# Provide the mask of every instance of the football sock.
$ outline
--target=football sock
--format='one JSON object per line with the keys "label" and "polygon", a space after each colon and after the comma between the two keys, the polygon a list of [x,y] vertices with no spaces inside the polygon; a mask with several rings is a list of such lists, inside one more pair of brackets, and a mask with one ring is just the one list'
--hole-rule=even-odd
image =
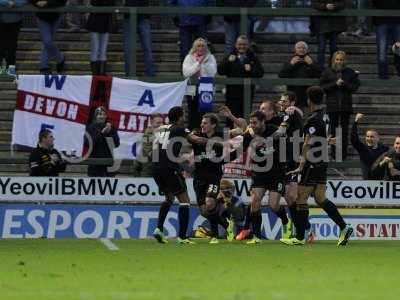
{"label": "football sock", "polygon": [[180,203],[179,206],[178,214],[179,224],[179,237],[182,239],[186,239],[187,237],[187,229],[189,221],[189,210],[190,204],[188,203]]}
{"label": "football sock", "polygon": [[243,229],[247,229],[246,230],[250,229],[250,223],[252,218],[251,217],[251,208],[249,204],[246,208],[246,212],[245,223],[243,227]]}
{"label": "football sock", "polygon": [[297,206],[296,203],[294,203],[288,207],[289,209],[290,215],[293,222],[294,224],[296,221]]}
{"label": "football sock", "polygon": [[212,232],[212,237],[218,237],[218,227],[219,217],[216,212],[210,212],[207,218],[210,224],[211,234]]}
{"label": "football sock", "polygon": [[304,238],[306,226],[308,215],[308,205],[306,204],[297,204],[297,208],[296,217],[297,218],[296,223],[296,238],[299,240],[303,240]]}
{"label": "football sock", "polygon": [[281,219],[283,225],[286,225],[288,223],[288,219],[285,208],[282,206],[280,206],[278,210],[274,213]]}
{"label": "football sock", "polygon": [[311,225],[309,221],[309,210],[307,210],[307,215],[306,213],[307,217],[306,219],[305,228],[306,230],[310,230],[311,226]]}
{"label": "football sock", "polygon": [[341,230],[345,229],[346,225],[346,224],[343,218],[340,214],[335,204],[327,199],[321,204],[321,206],[322,208],[333,221],[339,226],[340,230]]}
{"label": "football sock", "polygon": [[261,239],[261,231],[262,219],[261,210],[259,210],[255,212],[251,212],[251,216],[253,229],[253,233],[256,237]]}
{"label": "football sock", "polygon": [[228,219],[232,216],[231,215],[228,209],[225,208],[220,214],[220,216],[224,219]]}
{"label": "football sock", "polygon": [[163,231],[163,227],[165,220],[170,208],[172,203],[169,201],[164,201],[163,203],[162,201],[159,211],[159,213],[157,227],[162,231]]}
{"label": "football sock", "polygon": [[225,229],[227,229],[228,225],[229,225],[227,219],[230,218],[230,215],[228,211],[226,210],[224,210],[219,216],[218,221],[221,226]]}

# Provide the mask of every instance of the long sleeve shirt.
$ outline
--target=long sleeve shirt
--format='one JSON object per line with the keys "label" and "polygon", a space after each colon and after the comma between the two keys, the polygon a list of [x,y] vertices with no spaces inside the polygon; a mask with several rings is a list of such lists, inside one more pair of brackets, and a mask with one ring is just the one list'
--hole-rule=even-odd
{"label": "long sleeve shirt", "polygon": [[377,159],[383,154],[389,150],[388,147],[380,143],[375,148],[367,145],[362,142],[361,141],[358,134],[358,129],[357,122],[354,122],[352,129],[351,136],[351,143],[356,150],[359,154],[360,158],[362,172],[362,176],[364,180],[382,180],[385,175],[384,169],[378,168],[372,171],[372,166]]}

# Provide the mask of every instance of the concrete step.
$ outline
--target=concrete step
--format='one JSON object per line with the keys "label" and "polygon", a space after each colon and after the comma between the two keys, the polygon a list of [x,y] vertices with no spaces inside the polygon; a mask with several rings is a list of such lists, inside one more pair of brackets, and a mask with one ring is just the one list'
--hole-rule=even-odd
{"label": "concrete step", "polygon": [[[293,53],[293,44],[288,44],[287,42],[282,44],[264,43],[257,43],[256,53],[284,53],[289,54]],[[56,45],[62,50],[66,50],[79,49],[83,51],[90,50],[90,38],[79,39],[71,41],[67,39],[60,39],[56,38]],[[361,45],[355,44],[340,44],[343,51],[350,55],[359,54],[370,54],[368,55],[376,54],[376,45],[374,44]],[[161,41],[153,40],[153,50],[156,52],[168,52],[172,50],[179,50],[178,39],[167,43]],[[40,50],[42,46],[40,39],[26,40],[20,39],[18,43],[18,49],[21,50],[27,49],[36,50]],[[112,38],[108,45],[108,51],[123,51],[123,47],[122,40],[114,40]],[[218,53],[223,53],[224,49],[224,42],[213,44],[212,45],[213,52]],[[317,51],[316,45],[310,45],[310,53],[314,55]],[[141,46],[138,41],[137,45],[139,50]],[[163,45],[162,49],[160,49],[159,45]]]}
{"label": "concrete step", "polygon": [[[285,33],[275,34],[270,33],[256,32],[255,37],[256,42],[261,43],[274,44],[280,44],[291,45],[297,41],[302,40],[306,42],[310,45],[316,45],[316,39],[308,34],[294,34],[290,33],[286,34]],[[156,30],[152,29],[152,40],[160,42],[176,42],[179,38],[178,30]],[[61,29],[56,33],[56,39],[73,41],[76,40],[90,40],[90,32],[84,31],[77,33],[71,33]],[[375,37],[346,37],[342,35],[339,35],[339,41],[341,44],[376,45],[376,41]],[[38,29],[22,29],[19,38],[21,40],[40,40],[40,35]],[[209,40],[214,43],[224,43],[224,33],[221,31],[217,31],[209,30],[207,33]],[[110,34],[110,41],[122,41],[122,32]]]}

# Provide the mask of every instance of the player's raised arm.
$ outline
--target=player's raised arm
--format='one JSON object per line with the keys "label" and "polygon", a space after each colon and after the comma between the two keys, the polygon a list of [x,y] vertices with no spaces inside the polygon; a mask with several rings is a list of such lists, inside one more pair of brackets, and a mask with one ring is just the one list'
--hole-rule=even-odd
{"label": "player's raised arm", "polygon": [[193,133],[189,133],[186,137],[186,138],[190,143],[199,144],[206,144],[208,140],[207,138],[199,136]]}

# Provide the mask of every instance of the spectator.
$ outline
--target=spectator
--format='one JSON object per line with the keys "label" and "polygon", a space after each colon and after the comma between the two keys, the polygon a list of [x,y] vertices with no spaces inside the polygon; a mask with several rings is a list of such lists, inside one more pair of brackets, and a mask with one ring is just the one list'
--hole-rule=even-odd
{"label": "spectator", "polygon": [[[61,15],[58,13],[43,13],[37,13],[36,15],[38,19],[38,25],[43,45],[40,61],[40,74],[51,74],[51,70],[49,65],[49,61],[52,57],[57,61],[56,69],[57,73],[63,72],[65,67],[65,56],[61,53],[57,47],[54,42],[55,34],[57,31],[61,21]],[[51,8],[56,7],[65,6],[66,0],[32,0],[33,5],[39,8]]]}
{"label": "spectator", "polygon": [[[17,43],[22,21],[22,13],[6,13],[2,12],[4,13],[0,13],[0,76],[5,74],[9,75],[14,76],[16,75],[15,71],[16,59]],[[28,0],[0,0],[0,7],[7,7],[9,8],[20,7],[27,4]],[[2,64],[4,58],[6,65],[5,69],[2,69]]]}
{"label": "spectator", "polygon": [[[117,130],[113,127],[111,123],[107,121],[107,113],[105,107],[99,107],[95,109],[94,118],[94,122],[88,126],[87,131],[91,139],[89,142],[85,136],[85,146],[89,148],[90,153],[89,158],[94,158],[113,159],[113,149],[119,147],[120,143],[119,136]],[[95,177],[112,177],[116,174],[107,170],[112,165],[99,165],[88,165],[88,176]]]}
{"label": "spectator", "polygon": [[400,135],[395,138],[393,149],[387,153],[383,160],[379,162],[379,167],[387,167],[387,176],[386,180],[393,181],[400,181]]}
{"label": "spectator", "polygon": [[164,124],[164,121],[162,115],[157,113],[151,115],[150,120],[150,126],[147,127],[143,135],[142,140],[142,150],[141,154],[134,162],[134,172],[133,177],[152,177],[152,151],[154,136],[154,131]]}
{"label": "spectator", "polygon": [[[69,31],[72,32],[79,32],[82,28],[84,16],[86,14],[74,13],[68,13],[66,16],[66,20],[69,27]],[[90,1],[88,0],[68,0],[67,3],[68,6],[88,5]]]}
{"label": "spectator", "polygon": [[[336,128],[341,127],[342,131],[341,139],[342,143],[342,158],[347,159],[348,134],[349,120],[352,109],[352,95],[358,88],[360,84],[357,73],[352,69],[346,66],[345,62],[346,54],[342,51],[338,51],[333,54],[331,66],[324,71],[320,80],[320,84],[326,95],[326,108],[330,121],[329,127],[331,136],[336,137]],[[335,159],[335,151],[333,151],[333,156]],[[335,146],[333,146],[333,150],[335,150]]]}
{"label": "spectator", "polygon": [[[242,35],[237,38],[235,48],[229,55],[225,56],[222,62],[218,67],[218,73],[221,75],[225,75],[228,77],[244,78],[255,77],[261,78],[264,74],[264,70],[262,65],[256,55],[249,48],[249,42],[246,36]],[[225,96],[226,100],[225,104],[231,111],[233,115],[239,118],[243,116],[243,109],[244,85],[238,84],[226,86],[226,92]],[[252,83],[251,88],[251,104],[254,97],[255,87]],[[232,123],[228,121],[228,126],[232,127]]]}
{"label": "spectator", "polygon": [[[225,46],[224,51],[225,55],[229,54],[234,50],[235,46],[235,42],[237,38],[240,34],[240,15],[225,15],[224,18],[225,42]],[[225,0],[221,2],[224,7],[254,7],[258,1],[256,0],[243,0],[245,1],[237,0]],[[252,27],[253,23],[251,17],[249,17],[248,24],[247,32],[246,33],[249,38],[251,37],[253,32]]]}
{"label": "spectator", "polygon": [[[187,78],[194,76],[198,78],[201,77],[215,77],[217,70],[217,64],[214,56],[210,52],[208,48],[206,40],[202,38],[199,38],[194,41],[191,49],[185,58],[182,66],[182,70],[183,76]],[[187,96],[188,110],[189,130],[199,126],[203,115],[205,112],[199,112],[198,95],[198,87],[199,86],[195,87],[194,96]]]}
{"label": "spectator", "polygon": [[[388,70],[388,63],[387,54],[388,44],[391,45],[397,41],[400,41],[400,17],[373,17],[373,24],[375,25],[376,35],[377,50],[378,62],[378,75],[380,79],[389,79]],[[396,0],[388,0],[384,1],[380,0],[373,0],[372,3],[374,8],[379,9],[385,9],[400,10],[400,1]],[[397,75],[400,75],[399,71]]]}
{"label": "spectator", "polygon": [[[91,55],[90,59],[91,69],[92,75],[105,75],[106,71],[107,55],[107,49],[109,38],[109,34],[112,29],[112,14],[100,13],[90,13],[86,26],[86,30],[90,31],[91,43]],[[115,0],[91,0],[91,6],[115,6]]]}
{"label": "spectator", "polygon": [[[152,48],[152,39],[150,19],[150,15],[146,14],[147,15],[138,15],[138,24],[136,30],[139,35],[144,57],[145,72],[146,76],[155,76],[156,72],[153,55]],[[129,15],[126,14],[124,18],[124,24],[123,26],[124,30],[123,34],[124,42],[124,52],[125,68],[125,72],[128,76],[129,73],[131,62],[128,55],[132,52],[131,48],[132,36],[134,29],[130,27],[129,20]],[[149,0],[125,0],[125,6],[130,7],[149,7]]]}
{"label": "spectator", "polygon": [[396,41],[393,45],[392,47],[392,51],[394,55],[394,61],[395,67],[397,71],[398,76],[400,76],[400,41]]}
{"label": "spectator", "polygon": [[62,158],[60,154],[54,147],[54,141],[55,139],[51,131],[46,129],[40,131],[38,144],[36,148],[31,151],[29,159],[30,172],[30,176],[57,176],[66,169],[66,162]]}
{"label": "spectator", "polygon": [[[308,49],[308,45],[304,41],[300,41],[295,44],[294,54],[290,60],[284,64],[281,70],[278,75],[281,78],[318,78],[321,76],[321,72],[317,63],[316,64],[309,54]],[[297,105],[304,110],[307,106],[307,96],[306,91],[309,86],[287,86],[287,90],[295,93],[297,98]]]}
{"label": "spectator", "polygon": [[[191,46],[195,39],[200,37],[206,39],[207,35],[207,24],[209,20],[209,16],[203,15],[181,15],[173,20],[177,27],[179,27],[180,51],[181,62],[186,56],[189,52]],[[185,7],[198,7],[215,6],[215,0],[168,0],[168,4],[172,6]]]}
{"label": "spectator", "polygon": [[371,129],[367,130],[365,138],[365,143],[361,142],[358,133],[358,125],[360,121],[364,116],[363,114],[357,112],[355,119],[352,129],[351,134],[351,143],[358,153],[359,153],[361,165],[362,176],[364,180],[382,180],[385,175],[384,169],[380,168],[374,169],[373,166],[376,161],[385,153],[389,150],[388,147],[380,143],[380,137],[378,133],[375,129]]}
{"label": "spectator", "polygon": [[[324,70],[325,60],[326,41],[329,40],[330,54],[330,61],[333,54],[338,50],[337,43],[337,37],[339,33],[346,31],[346,17],[336,17],[312,16],[310,19],[310,29],[311,33],[316,35],[318,46],[318,63],[321,70]],[[312,4],[313,8],[323,12],[333,12],[341,10],[345,8],[345,0],[312,0]]]}

